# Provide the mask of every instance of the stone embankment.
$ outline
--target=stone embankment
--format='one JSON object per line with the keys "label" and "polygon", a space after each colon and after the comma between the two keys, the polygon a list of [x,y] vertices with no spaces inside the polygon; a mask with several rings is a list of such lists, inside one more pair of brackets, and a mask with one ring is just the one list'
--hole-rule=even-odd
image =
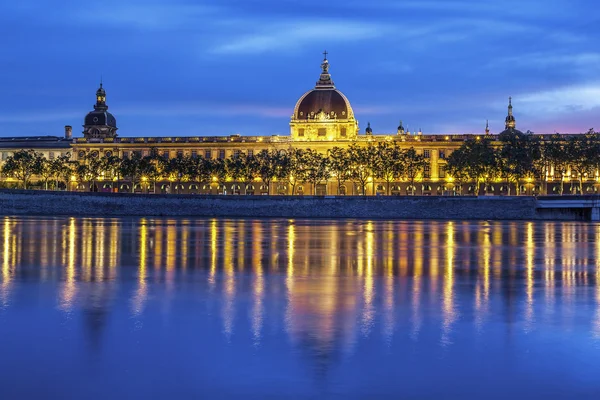
{"label": "stone embankment", "polygon": [[291,218],[362,218],[385,219],[433,219],[524,220],[547,219],[584,219],[575,215],[540,215],[537,210],[537,199],[530,197],[456,197],[418,196],[414,197],[360,196],[232,196],[127,194],[5,190],[0,190],[0,215],[97,216],[151,216],[240,217],[257,218],[268,217]]}

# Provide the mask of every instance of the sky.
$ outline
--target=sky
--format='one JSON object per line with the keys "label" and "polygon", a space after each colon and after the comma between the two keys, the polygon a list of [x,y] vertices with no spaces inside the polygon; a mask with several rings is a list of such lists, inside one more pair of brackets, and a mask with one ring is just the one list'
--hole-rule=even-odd
{"label": "sky", "polygon": [[352,103],[362,133],[369,121],[375,133],[395,133],[400,119],[411,132],[420,129],[425,133],[483,133],[488,118],[492,133],[503,130],[508,97],[512,96],[518,130],[540,133],[581,132],[600,127],[600,4],[595,0],[249,0],[105,0],[92,2],[77,0],[21,0],[0,2],[0,136],[63,135],[65,125],[72,125],[76,137],[81,135],[84,114],[92,110],[101,76],[106,90],[109,109],[117,119],[119,136],[165,136],[260,135],[289,134],[289,121],[296,102],[318,79],[323,50],[327,50],[333,81]]}

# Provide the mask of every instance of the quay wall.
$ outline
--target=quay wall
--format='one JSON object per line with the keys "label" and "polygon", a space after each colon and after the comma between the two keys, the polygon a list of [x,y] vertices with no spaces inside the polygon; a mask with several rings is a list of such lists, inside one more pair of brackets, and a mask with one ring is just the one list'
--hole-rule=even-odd
{"label": "quay wall", "polygon": [[391,219],[525,220],[546,219],[584,219],[577,214],[537,213],[536,208],[536,199],[532,197],[483,197],[463,196],[459,197],[425,196],[323,196],[237,196],[177,195],[67,192],[8,190],[0,190],[0,215],[97,216],[156,216],[239,217],[258,218],[267,217],[290,218],[358,218]]}

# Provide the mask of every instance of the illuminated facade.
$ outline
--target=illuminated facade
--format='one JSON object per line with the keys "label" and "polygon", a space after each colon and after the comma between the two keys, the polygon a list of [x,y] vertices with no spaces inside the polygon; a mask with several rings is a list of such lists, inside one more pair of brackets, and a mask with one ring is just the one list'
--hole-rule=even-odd
{"label": "illuminated facade", "polygon": [[[290,135],[250,136],[136,137],[118,137],[116,119],[108,110],[105,90],[102,83],[96,93],[96,103],[93,110],[86,115],[83,127],[83,137],[71,139],[71,126],[66,127],[65,138],[45,137],[43,148],[36,145],[42,142],[40,138],[0,138],[0,151],[3,160],[19,148],[32,148],[49,158],[72,151],[74,160],[82,160],[88,155],[99,157],[112,155],[126,158],[135,153],[143,157],[153,153],[169,158],[181,156],[225,159],[241,153],[252,155],[264,150],[286,151],[292,148],[311,149],[325,154],[334,147],[347,147],[352,144],[362,145],[375,144],[382,142],[395,142],[405,149],[413,148],[427,160],[427,165],[417,180],[418,185],[412,187],[406,182],[395,182],[391,188],[391,195],[408,194],[440,195],[458,192],[451,178],[446,173],[446,158],[466,140],[484,136],[497,145],[498,135],[491,134],[488,125],[482,134],[425,135],[420,132],[408,132],[401,122],[394,134],[375,134],[369,123],[363,135],[359,133],[359,126],[350,102],[335,86],[329,71],[330,65],[326,57],[321,64],[321,72],[314,88],[302,95],[294,107],[290,122]],[[258,182],[250,184],[245,190],[240,190],[240,182],[229,182],[223,187],[213,182],[190,182],[177,184],[177,192],[213,194],[222,193],[287,194],[346,194],[351,195],[363,193],[355,183],[347,183],[338,191],[337,183],[333,179],[315,188],[304,182],[297,185],[294,192],[282,182],[276,182],[268,188]],[[93,190],[108,191],[166,192],[174,190],[172,181],[157,182],[155,187],[150,188],[148,183],[105,180],[100,176],[98,187]],[[511,99],[509,99],[508,112],[505,122],[505,132],[518,132]],[[486,194],[505,194],[509,192],[507,184],[496,182],[486,186]],[[542,185],[532,182],[522,183],[519,192],[526,194],[536,194],[542,192]],[[367,188],[367,194],[385,194],[385,183],[371,181]],[[476,185],[472,183],[464,186],[461,191],[465,194],[474,193]],[[588,191],[597,191],[595,177],[591,177],[586,187]],[[549,175],[548,193],[554,191],[558,181],[553,182]],[[79,183],[70,189],[90,190],[86,183]]]}

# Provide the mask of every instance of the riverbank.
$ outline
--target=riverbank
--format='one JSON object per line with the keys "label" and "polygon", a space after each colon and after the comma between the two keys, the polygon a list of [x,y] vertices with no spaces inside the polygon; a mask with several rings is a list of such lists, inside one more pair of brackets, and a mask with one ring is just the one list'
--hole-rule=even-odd
{"label": "riverbank", "polygon": [[567,215],[540,215],[537,210],[537,200],[532,197],[493,197],[391,196],[231,196],[130,194],[124,193],[104,193],[4,190],[0,190],[0,215],[118,216],[227,217],[261,218],[265,217],[286,218],[362,218],[385,219],[428,219],[493,220],[582,219]]}

